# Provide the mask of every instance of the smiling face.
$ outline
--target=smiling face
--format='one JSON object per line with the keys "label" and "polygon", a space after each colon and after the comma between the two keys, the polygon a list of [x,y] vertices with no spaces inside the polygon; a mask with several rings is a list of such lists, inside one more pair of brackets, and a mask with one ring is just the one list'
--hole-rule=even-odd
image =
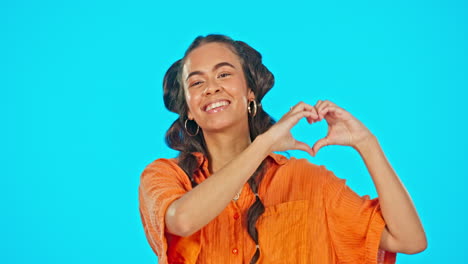
{"label": "smiling face", "polygon": [[212,132],[223,131],[235,127],[248,131],[248,121],[247,110],[248,102],[255,99],[254,93],[247,86],[242,66],[238,56],[225,44],[214,42],[201,45],[189,53],[186,59],[183,67],[182,78],[186,100],[188,107],[188,119],[194,119],[204,132]]}

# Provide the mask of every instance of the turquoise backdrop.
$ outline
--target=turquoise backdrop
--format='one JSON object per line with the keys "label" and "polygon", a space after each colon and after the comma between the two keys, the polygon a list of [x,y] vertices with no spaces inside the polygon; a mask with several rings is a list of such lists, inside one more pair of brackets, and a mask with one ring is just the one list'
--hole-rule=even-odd
{"label": "turquoise backdrop", "polygon": [[[468,6],[467,1],[339,1],[113,1],[43,1],[3,0],[0,4],[0,180],[0,263],[156,263],[156,258],[145,238],[139,216],[137,195],[140,172],[157,157],[173,157],[176,153],[165,146],[164,133],[176,116],[165,109],[162,102],[162,78],[169,65],[180,57],[197,34],[221,33],[249,43],[263,54],[265,63],[276,76],[276,85],[263,102],[265,109],[277,119],[299,100],[313,104],[319,99],[328,99],[345,108],[365,123],[379,139],[389,159],[409,191],[425,226],[429,243],[428,250],[416,255],[398,255],[398,263],[463,263],[466,259],[467,166]],[[348,179],[348,183],[358,194],[376,196],[373,184],[358,154],[350,148],[333,146],[322,149],[315,158],[293,151],[291,155],[307,158],[314,163],[327,165],[339,177]],[[297,138],[312,144],[326,133],[326,125],[322,123],[309,126],[302,121],[292,132]]]}

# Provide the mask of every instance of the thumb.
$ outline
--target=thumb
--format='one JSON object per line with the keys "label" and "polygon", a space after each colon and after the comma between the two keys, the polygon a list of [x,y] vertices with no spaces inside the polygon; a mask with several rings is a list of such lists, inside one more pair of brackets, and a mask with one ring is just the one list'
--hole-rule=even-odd
{"label": "thumb", "polygon": [[304,151],[308,153],[309,155],[313,156],[314,153],[313,152],[311,147],[307,144],[303,142],[299,141],[296,140],[295,143],[295,149]]}
{"label": "thumb", "polygon": [[323,147],[327,146],[329,145],[328,140],[328,139],[326,136],[325,138],[323,138],[317,141],[312,148],[312,150],[314,154],[313,156],[315,156],[319,150],[320,149]]}

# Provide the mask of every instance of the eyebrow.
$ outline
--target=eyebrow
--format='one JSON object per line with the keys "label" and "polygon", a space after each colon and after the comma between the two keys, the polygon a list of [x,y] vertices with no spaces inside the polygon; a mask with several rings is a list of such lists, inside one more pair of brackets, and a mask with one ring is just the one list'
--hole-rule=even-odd
{"label": "eyebrow", "polygon": [[[231,67],[235,69],[236,69],[233,65],[227,62],[221,62],[217,64],[213,67],[212,71],[214,71],[220,68],[220,67],[227,66]],[[186,82],[191,76],[196,75],[200,75],[204,73],[200,71],[194,71],[190,73],[189,73],[186,79]]]}

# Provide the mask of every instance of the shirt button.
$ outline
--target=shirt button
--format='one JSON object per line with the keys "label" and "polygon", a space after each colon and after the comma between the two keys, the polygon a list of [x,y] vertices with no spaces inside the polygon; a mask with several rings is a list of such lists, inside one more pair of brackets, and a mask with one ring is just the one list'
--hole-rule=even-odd
{"label": "shirt button", "polygon": [[238,253],[238,249],[237,248],[233,248],[232,250],[232,254],[237,255]]}
{"label": "shirt button", "polygon": [[233,216],[233,217],[236,221],[240,216],[239,213],[235,213]]}

